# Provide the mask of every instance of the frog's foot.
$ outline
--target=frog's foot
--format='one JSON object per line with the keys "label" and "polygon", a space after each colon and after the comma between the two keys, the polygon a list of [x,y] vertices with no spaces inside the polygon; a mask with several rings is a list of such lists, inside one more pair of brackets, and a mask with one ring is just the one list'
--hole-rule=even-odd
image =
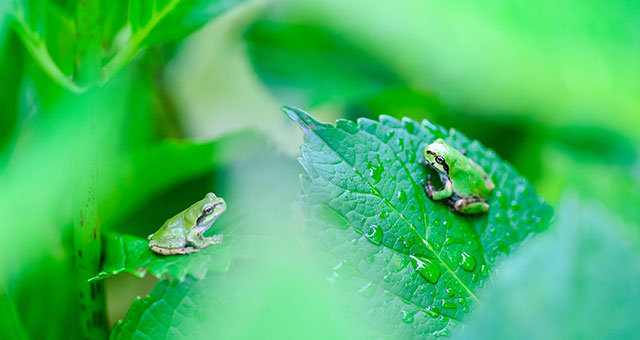
{"label": "frog's foot", "polygon": [[158,254],[167,256],[172,255],[178,255],[189,254],[200,251],[198,250],[200,249],[190,247],[172,248],[168,247],[164,247],[157,245],[150,245],[149,248],[154,252]]}
{"label": "frog's foot", "polygon": [[210,245],[214,245],[221,244],[223,239],[223,234],[218,234],[210,237],[206,237],[205,240],[204,244],[203,246],[205,247]]}
{"label": "frog's foot", "polygon": [[463,214],[474,214],[487,212],[489,209],[489,205],[484,201],[478,199],[474,197],[466,198],[455,201],[454,210]]}

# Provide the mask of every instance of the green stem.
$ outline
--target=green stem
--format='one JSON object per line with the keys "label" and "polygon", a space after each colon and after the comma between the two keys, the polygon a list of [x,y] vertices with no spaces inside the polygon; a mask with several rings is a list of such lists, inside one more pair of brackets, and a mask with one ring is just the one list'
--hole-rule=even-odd
{"label": "green stem", "polygon": [[[97,119],[95,110],[84,109],[88,124],[86,139],[86,151],[81,155],[72,200],[73,204],[74,236],[74,253],[77,269],[79,316],[80,327],[84,338],[93,339],[107,339],[108,331],[104,285],[102,281],[88,282],[101,268],[101,253],[100,222],[98,214],[98,152]],[[76,44],[74,77],[80,84],[93,85],[99,82],[100,77],[102,53],[101,38],[100,0],[78,0],[76,10],[76,19],[77,39]],[[93,93],[87,93],[86,96],[93,96]]]}

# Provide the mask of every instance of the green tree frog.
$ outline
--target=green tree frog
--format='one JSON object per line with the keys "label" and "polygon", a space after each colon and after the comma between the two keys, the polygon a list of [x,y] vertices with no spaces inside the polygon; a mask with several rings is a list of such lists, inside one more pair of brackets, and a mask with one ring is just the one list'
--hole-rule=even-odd
{"label": "green tree frog", "polygon": [[224,200],[212,193],[208,193],[204,198],[165,222],[160,229],[148,237],[150,250],[158,254],[165,255],[188,254],[195,252],[210,245],[219,244],[222,242],[222,234],[215,235],[210,237],[204,237],[203,233],[209,229],[215,221],[226,209],[226,204]]}
{"label": "green tree frog", "polygon": [[462,214],[474,214],[487,212],[489,208],[487,199],[491,192],[496,187],[481,167],[472,160],[468,158],[461,152],[447,144],[443,139],[438,139],[426,147],[424,151],[424,156],[427,162],[438,174],[444,187],[440,190],[435,190],[431,184],[430,175],[426,186],[423,179],[421,182],[429,198],[433,200],[443,200],[452,211]]}

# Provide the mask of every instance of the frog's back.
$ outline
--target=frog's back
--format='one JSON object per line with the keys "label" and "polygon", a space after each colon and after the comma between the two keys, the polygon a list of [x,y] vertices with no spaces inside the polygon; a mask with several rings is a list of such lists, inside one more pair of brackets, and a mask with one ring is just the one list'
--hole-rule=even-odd
{"label": "frog's back", "polygon": [[469,162],[463,163],[465,165],[459,166],[455,166],[452,170],[457,172],[456,177],[465,177],[463,181],[454,182],[454,190],[459,193],[475,195],[486,199],[495,186],[483,169],[472,160],[469,158]]}
{"label": "frog's back", "polygon": [[153,240],[161,238],[171,237],[180,238],[184,238],[186,235],[184,214],[180,213],[166,221],[165,222],[160,229],[153,234],[149,235],[148,240]]}

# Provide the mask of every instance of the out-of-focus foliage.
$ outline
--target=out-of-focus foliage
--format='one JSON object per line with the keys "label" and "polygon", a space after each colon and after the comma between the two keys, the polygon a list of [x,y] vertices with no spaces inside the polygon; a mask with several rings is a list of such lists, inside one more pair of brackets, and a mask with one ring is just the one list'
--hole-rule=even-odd
{"label": "out-of-focus foliage", "polygon": [[640,336],[635,317],[640,311],[640,288],[636,283],[640,280],[639,239],[630,226],[609,213],[598,204],[581,202],[573,197],[565,200],[558,214],[558,219],[549,234],[543,236],[501,269],[495,285],[483,298],[486,303],[471,316],[470,325],[456,339],[564,339],[570,338],[589,339],[632,339]]}
{"label": "out-of-focus foliage", "polygon": [[[514,326],[530,319],[571,335],[569,328],[585,331],[583,313],[564,302],[579,301],[621,312],[611,329],[635,320],[632,307],[640,304],[629,285],[638,262],[636,239],[640,223],[639,70],[640,5],[625,0],[599,1],[532,2],[495,0],[456,2],[433,0],[366,1],[360,0],[161,0],[140,1],[0,0],[0,278],[0,328],[6,337],[20,339],[81,339],[74,245],[72,241],[74,203],[71,197],[78,176],[97,167],[97,205],[103,234],[132,236],[142,252],[144,237],[209,190],[234,203],[210,231],[259,240],[246,247],[229,243],[226,254],[207,249],[221,266],[205,275],[209,262],[196,258],[197,267],[183,282],[161,279],[147,302],[134,302],[131,296],[148,294],[150,281],[108,279],[109,299],[123,299],[110,306],[110,323],[125,319],[114,338],[134,334],[229,338],[308,337],[353,339],[372,335],[362,329],[368,316],[348,313],[343,301],[359,302],[337,293],[346,265],[336,270],[306,246],[314,241],[290,215],[299,213],[293,198],[299,186],[294,158],[302,141],[296,127],[278,109],[283,105],[301,106],[323,121],[387,115],[429,121],[458,130],[488,147],[517,170],[553,205],[569,190],[589,207],[563,209],[555,229],[538,242],[522,241],[514,263],[507,259],[504,275],[494,277],[492,293],[479,297],[487,308],[502,299],[535,296],[536,305],[522,313],[477,312],[469,320],[478,338],[496,318],[509,318]],[[579,257],[621,268],[601,283],[600,267],[572,273],[553,268],[572,280],[556,281],[545,265],[550,255],[568,270],[577,268],[568,260]],[[535,311],[549,301],[575,318],[566,320]],[[569,298],[558,302],[546,289],[565,289]],[[185,273],[184,263],[155,273]],[[606,214],[582,214],[596,204]],[[83,160],[95,156],[98,163],[87,167]],[[96,142],[98,155],[85,155]],[[514,291],[523,284],[533,285],[529,291]],[[583,251],[581,242],[588,242],[594,252]],[[127,316],[117,306],[133,306]],[[594,327],[609,319],[604,317],[589,324]]]}

